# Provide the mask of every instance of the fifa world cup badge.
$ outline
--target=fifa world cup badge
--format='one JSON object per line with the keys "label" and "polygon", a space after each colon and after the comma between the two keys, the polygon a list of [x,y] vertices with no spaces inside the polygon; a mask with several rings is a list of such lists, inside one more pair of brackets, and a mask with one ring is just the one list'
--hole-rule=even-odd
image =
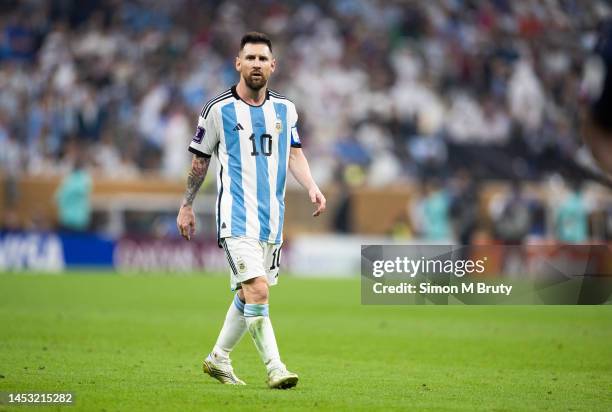
{"label": "fifa world cup badge", "polygon": [[282,131],[282,123],[278,118],[275,124],[275,128],[278,134],[280,134]]}

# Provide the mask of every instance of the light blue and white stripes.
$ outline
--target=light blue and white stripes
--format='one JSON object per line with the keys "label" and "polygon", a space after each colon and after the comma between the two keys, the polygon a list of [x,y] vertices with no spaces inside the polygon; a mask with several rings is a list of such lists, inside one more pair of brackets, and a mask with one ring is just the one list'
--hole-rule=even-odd
{"label": "light blue and white stripes", "polygon": [[236,308],[244,315],[245,303],[241,301],[238,295],[239,294],[235,294],[233,302]]}
{"label": "light blue and white stripes", "polygon": [[274,106],[277,117],[277,121],[281,121],[281,134],[278,140],[278,153],[276,191],[275,195],[278,206],[278,221],[275,243],[280,245],[282,237],[282,231],[284,220],[284,214],[285,208],[284,199],[286,179],[288,148],[287,133],[289,132],[287,126],[287,108],[286,104],[280,103],[274,103]]}
{"label": "light blue and white stripes", "polygon": [[259,229],[258,239],[263,240],[268,240],[270,235],[270,177],[268,165],[268,157],[272,157],[265,154],[264,141],[261,137],[267,134],[266,121],[262,107],[250,107],[251,127],[254,137],[252,142],[258,155],[255,158],[256,184],[257,206],[257,213],[260,231]]}
{"label": "light blue and white stripes", "polygon": [[227,164],[224,168],[231,179],[230,187],[231,200],[231,210],[228,216],[217,216],[218,222],[227,221],[227,225],[231,222],[231,232],[232,236],[242,236],[246,234],[246,208],[242,174],[243,173],[241,147],[239,131],[234,129],[237,122],[237,116],[234,104],[230,103],[223,106],[222,111],[223,127],[225,139],[225,144],[227,152]]}
{"label": "light blue and white stripes", "polygon": [[247,317],[252,317],[261,316],[268,317],[269,315],[269,305],[267,304],[245,304],[244,307],[244,316]]}
{"label": "light blue and white stripes", "polygon": [[272,97],[260,106],[250,106],[240,100],[223,100],[218,106],[218,123],[211,123],[210,128],[218,128],[220,137],[216,151],[220,164],[218,183],[219,195],[217,217],[219,237],[247,237],[274,244],[282,244],[282,231],[284,220],[285,207],[284,198],[291,144],[291,130],[295,125],[297,118],[294,105],[288,100]]}
{"label": "light blue and white stripes", "polygon": [[235,237],[247,237],[274,244],[281,244],[285,209],[284,196],[291,147],[301,148],[297,131],[298,116],[294,103],[275,92],[269,91],[264,102],[258,106],[252,106],[241,100],[234,87],[213,99],[205,106],[198,121],[199,135],[190,143],[189,150],[201,156],[215,156],[220,164],[217,181],[218,197],[216,210],[218,238]]}

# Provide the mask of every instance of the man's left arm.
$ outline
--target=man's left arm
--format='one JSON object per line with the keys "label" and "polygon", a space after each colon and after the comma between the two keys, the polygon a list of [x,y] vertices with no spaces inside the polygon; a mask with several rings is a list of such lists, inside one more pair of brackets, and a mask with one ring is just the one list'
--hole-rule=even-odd
{"label": "man's left arm", "polygon": [[292,174],[301,186],[306,189],[313,204],[316,208],[312,215],[316,217],[320,215],[326,208],[326,199],[316,184],[312,176],[308,162],[301,148],[295,147],[290,147],[289,168]]}

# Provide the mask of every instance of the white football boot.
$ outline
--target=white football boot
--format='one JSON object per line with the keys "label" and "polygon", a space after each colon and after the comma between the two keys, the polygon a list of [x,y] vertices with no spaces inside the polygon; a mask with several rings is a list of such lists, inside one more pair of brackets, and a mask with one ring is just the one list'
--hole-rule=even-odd
{"label": "white football boot", "polygon": [[270,389],[288,389],[296,386],[298,382],[298,375],[294,373],[289,371],[284,366],[282,367],[276,368],[269,371],[267,383]]}
{"label": "white football boot", "polygon": [[234,372],[229,359],[225,360],[209,354],[203,362],[203,371],[207,374],[224,384],[235,385],[246,385],[246,383],[237,377]]}

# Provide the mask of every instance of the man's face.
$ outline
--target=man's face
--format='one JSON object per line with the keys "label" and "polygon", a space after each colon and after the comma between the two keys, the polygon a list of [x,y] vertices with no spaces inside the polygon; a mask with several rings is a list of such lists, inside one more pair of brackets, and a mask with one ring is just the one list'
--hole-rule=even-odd
{"label": "man's face", "polygon": [[275,61],[270,50],[266,44],[262,43],[247,43],[236,58],[235,65],[236,69],[245,80],[248,87],[254,90],[258,90],[265,86],[270,76],[274,72],[275,66]]}

